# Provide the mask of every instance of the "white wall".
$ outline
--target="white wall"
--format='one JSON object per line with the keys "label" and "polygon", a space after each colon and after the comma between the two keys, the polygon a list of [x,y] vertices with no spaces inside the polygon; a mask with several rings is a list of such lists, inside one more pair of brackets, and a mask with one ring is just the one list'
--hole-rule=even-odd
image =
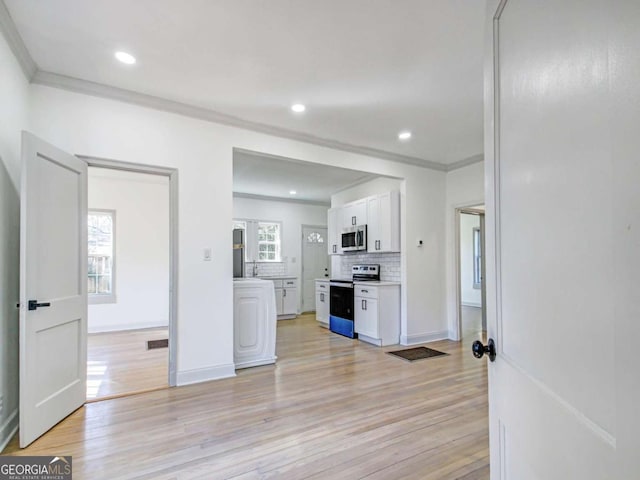
{"label": "white wall", "polygon": [[391,191],[400,191],[402,187],[402,179],[384,177],[380,177],[373,180],[359,184],[335,193],[331,198],[331,203],[332,207],[340,206],[350,202],[358,200],[376,194]]}
{"label": "white wall", "polygon": [[[403,194],[406,219],[406,237],[412,240],[404,247],[405,255],[402,323],[406,341],[414,342],[448,335],[444,300],[445,200],[445,173],[358,154],[351,153],[208,122],[122,102],[80,94],[40,85],[31,85],[33,132],[44,139],[70,152],[130,162],[145,163],[177,168],[179,172],[179,265],[177,343],[178,384],[207,380],[234,374],[233,355],[233,330],[231,229],[227,227],[233,218],[232,201],[232,160],[234,147],[311,162],[355,169],[380,175],[405,178]],[[203,262],[201,252],[204,247],[213,248],[213,262]],[[419,249],[412,242],[421,237],[426,245]]]}
{"label": "white wall", "polygon": [[3,400],[4,407],[0,415],[0,451],[18,425],[18,314],[16,304],[19,299],[19,241],[20,207],[19,191],[21,130],[28,128],[29,94],[28,82],[6,42],[4,36],[0,33],[0,396]]}
{"label": "white wall", "polygon": [[108,331],[167,326],[169,313],[169,190],[168,177],[90,167],[88,186],[89,209],[100,209],[115,210],[116,225],[115,232],[115,303],[89,305],[88,328],[90,333]]}
{"label": "white wall", "polygon": [[482,301],[481,294],[481,290],[473,288],[474,282],[474,266],[473,243],[473,230],[480,227],[480,217],[477,215],[461,214],[460,219],[460,259],[461,301],[463,305],[480,307]]}
{"label": "white wall", "polygon": [[456,246],[455,237],[456,233],[455,216],[455,208],[466,207],[484,204],[484,161],[466,167],[448,172],[446,178],[446,300],[449,338],[459,340],[457,313],[456,258]]}
{"label": "white wall", "polygon": [[[379,263],[381,268],[380,274],[383,281],[402,281],[402,273],[403,258],[402,254],[385,254],[363,253],[361,254],[335,255],[331,256],[332,273],[335,278],[351,278],[351,265],[362,263]],[[403,180],[394,178],[380,177],[333,194],[331,198],[332,208],[373,195],[390,191],[403,191],[404,187]],[[401,198],[401,213],[405,207]],[[401,224],[401,236],[405,235],[402,231],[403,226]],[[401,336],[406,334],[401,331]]]}
{"label": "white wall", "polygon": [[[282,222],[282,237],[281,252],[284,264],[283,269],[284,274],[295,275],[299,280],[298,311],[301,311],[302,279],[301,265],[302,259],[301,244],[302,225],[326,226],[328,206],[323,206],[281,201],[276,201],[238,197],[234,196],[233,201],[233,218],[262,220]],[[259,275],[263,265],[258,263]]]}

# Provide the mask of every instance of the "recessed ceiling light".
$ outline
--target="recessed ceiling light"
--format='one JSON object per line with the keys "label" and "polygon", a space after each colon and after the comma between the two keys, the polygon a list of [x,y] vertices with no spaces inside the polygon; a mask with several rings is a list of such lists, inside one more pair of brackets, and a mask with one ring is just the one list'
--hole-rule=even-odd
{"label": "recessed ceiling light", "polygon": [[296,195],[297,193],[297,191],[295,190],[290,190],[289,193],[291,195]]}
{"label": "recessed ceiling light", "polygon": [[116,51],[115,54],[116,59],[123,63],[130,65],[135,64],[136,62],[136,58],[132,55],[126,52],[120,51]]}
{"label": "recessed ceiling light", "polygon": [[291,106],[291,110],[296,113],[301,113],[305,111],[306,110],[306,106],[302,104],[295,104]]}
{"label": "recessed ceiling light", "polygon": [[409,131],[403,131],[398,134],[398,138],[401,140],[407,140],[411,138],[412,137],[412,133]]}

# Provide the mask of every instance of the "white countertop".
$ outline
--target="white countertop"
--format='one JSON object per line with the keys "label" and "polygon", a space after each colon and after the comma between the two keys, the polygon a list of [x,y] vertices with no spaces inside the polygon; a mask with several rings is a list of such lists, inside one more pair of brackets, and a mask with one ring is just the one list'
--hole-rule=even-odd
{"label": "white countertop", "polygon": [[400,286],[402,282],[392,281],[354,281],[354,285],[363,285],[384,286],[390,286],[395,285]]}
{"label": "white countertop", "polygon": [[318,278],[314,280],[317,282],[328,282],[331,280],[328,278]]}

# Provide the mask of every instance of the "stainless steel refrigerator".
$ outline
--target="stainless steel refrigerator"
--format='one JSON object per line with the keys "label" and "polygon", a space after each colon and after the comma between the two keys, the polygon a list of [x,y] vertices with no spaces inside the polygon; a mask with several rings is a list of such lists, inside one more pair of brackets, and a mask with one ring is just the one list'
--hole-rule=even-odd
{"label": "stainless steel refrigerator", "polygon": [[234,278],[241,278],[245,276],[245,253],[244,230],[240,229],[233,229],[233,274]]}

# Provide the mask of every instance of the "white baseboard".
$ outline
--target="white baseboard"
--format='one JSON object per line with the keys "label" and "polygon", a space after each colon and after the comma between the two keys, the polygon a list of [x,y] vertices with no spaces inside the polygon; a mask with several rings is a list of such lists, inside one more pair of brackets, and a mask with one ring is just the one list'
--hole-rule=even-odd
{"label": "white baseboard", "polygon": [[226,364],[210,367],[190,370],[177,372],[177,385],[181,386],[232,377],[235,377],[235,364]]}
{"label": "white baseboard", "polygon": [[235,367],[236,369],[240,369],[258,366],[268,365],[271,364],[275,364],[277,359],[277,355],[272,357],[255,361],[241,362],[236,362]]}
{"label": "white baseboard", "polygon": [[449,334],[448,330],[442,330],[444,331],[433,332],[425,334],[405,335],[401,335],[400,340],[400,345],[412,345],[448,339],[449,338]]}
{"label": "white baseboard", "polygon": [[101,325],[95,325],[97,326],[88,325],[88,334],[99,333],[103,333],[119,331],[138,330],[156,328],[168,328],[168,322],[136,322],[138,323],[127,324]]}
{"label": "white baseboard", "polygon": [[2,452],[13,437],[17,431],[19,426],[19,422],[18,409],[15,409],[7,419],[0,427],[0,452]]}

